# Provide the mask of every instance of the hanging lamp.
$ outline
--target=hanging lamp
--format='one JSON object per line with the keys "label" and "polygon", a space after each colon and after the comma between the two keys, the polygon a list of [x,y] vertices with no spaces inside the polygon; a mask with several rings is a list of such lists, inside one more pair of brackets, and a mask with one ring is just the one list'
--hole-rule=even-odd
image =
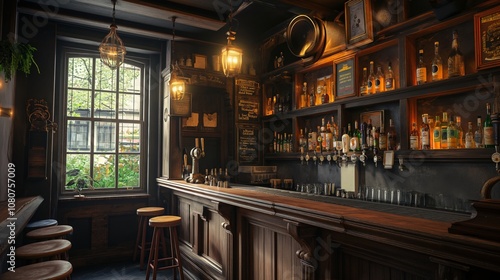
{"label": "hanging lamp", "polygon": [[122,41],[119,37],[116,31],[117,27],[115,23],[115,12],[116,0],[111,0],[113,4],[112,24],[110,26],[110,31],[108,35],[103,39],[99,47],[100,56],[102,62],[113,70],[116,69],[123,63],[126,52],[126,49]]}
{"label": "hanging lamp", "polygon": [[233,77],[241,72],[242,63],[242,59],[243,53],[241,49],[231,44],[236,38],[236,31],[232,31],[232,22],[233,18],[232,11],[232,4],[230,1],[230,13],[228,18],[229,22],[229,29],[227,33],[226,32],[227,38],[227,45],[222,49],[221,56],[223,71],[226,77]]}
{"label": "hanging lamp", "polygon": [[[186,85],[184,80],[179,78],[178,76],[179,68],[177,64],[173,64],[172,67],[171,73],[171,77],[169,82],[170,92],[171,99],[176,100],[182,100],[184,97],[185,93]],[[172,32],[172,61],[175,56],[175,21],[177,17],[173,15],[172,20],[173,27]]]}

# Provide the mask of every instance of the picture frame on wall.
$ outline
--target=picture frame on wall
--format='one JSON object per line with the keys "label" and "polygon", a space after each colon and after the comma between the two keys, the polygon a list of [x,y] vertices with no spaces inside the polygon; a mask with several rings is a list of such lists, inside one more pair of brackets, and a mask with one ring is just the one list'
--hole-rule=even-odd
{"label": "picture frame on wall", "polygon": [[474,27],[475,45],[476,69],[480,70],[500,66],[500,6],[478,13],[474,15]]}
{"label": "picture frame on wall", "polygon": [[384,125],[384,110],[375,110],[377,111],[372,111],[364,112],[360,113],[360,123],[366,122],[367,124],[368,122],[368,120],[371,119],[372,126],[377,127],[385,126]]}
{"label": "picture frame on wall", "polygon": [[356,96],[355,83],[355,61],[354,57],[349,58],[349,59],[337,62],[334,62],[335,81],[334,86],[335,84],[335,99],[339,99],[351,97]]}
{"label": "picture frame on wall", "polygon": [[345,3],[346,42],[352,47],[361,46],[373,42],[373,28],[371,8],[371,0],[351,0]]}

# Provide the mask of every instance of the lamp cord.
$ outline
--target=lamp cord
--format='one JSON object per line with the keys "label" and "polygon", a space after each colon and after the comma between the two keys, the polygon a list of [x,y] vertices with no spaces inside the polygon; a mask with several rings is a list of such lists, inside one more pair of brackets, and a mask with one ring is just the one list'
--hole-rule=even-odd
{"label": "lamp cord", "polygon": [[117,0],[112,0],[113,4],[113,10],[112,15],[113,25],[115,25],[115,8]]}

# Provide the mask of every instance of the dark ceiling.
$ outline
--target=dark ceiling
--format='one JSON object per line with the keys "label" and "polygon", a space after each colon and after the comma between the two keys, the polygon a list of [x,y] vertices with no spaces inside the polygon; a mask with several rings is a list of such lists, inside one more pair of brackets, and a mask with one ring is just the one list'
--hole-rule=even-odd
{"label": "dark ceiling", "polygon": [[[116,4],[116,22],[119,32],[154,38],[171,39],[172,29],[172,16],[177,17],[175,29],[177,40],[190,39],[216,43],[222,43],[225,39],[225,33],[228,29],[227,19],[231,9],[234,16],[233,27],[237,32],[237,41],[259,42],[276,27],[286,23],[296,15],[301,14],[315,15],[323,19],[333,18],[343,10],[345,0],[232,0],[232,10],[229,0],[118,0]],[[50,11],[49,17],[55,20],[100,29],[107,30],[111,22],[113,5],[111,0],[81,0],[59,1],[47,1],[47,3],[56,3],[60,6],[41,6],[46,1],[32,0],[21,0],[18,4],[20,12],[28,14],[33,14]]]}

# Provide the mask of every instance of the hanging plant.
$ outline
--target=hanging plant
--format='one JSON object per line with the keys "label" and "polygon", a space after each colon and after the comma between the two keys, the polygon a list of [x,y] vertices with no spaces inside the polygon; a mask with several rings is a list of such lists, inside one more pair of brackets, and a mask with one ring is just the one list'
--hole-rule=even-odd
{"label": "hanging plant", "polygon": [[0,73],[3,72],[5,76],[5,80],[8,82],[10,80],[17,70],[19,70],[27,75],[30,74],[30,71],[33,64],[36,66],[38,73],[40,73],[38,66],[35,61],[33,55],[36,50],[37,49],[26,43],[14,43],[9,40],[2,40],[0,43]]}

